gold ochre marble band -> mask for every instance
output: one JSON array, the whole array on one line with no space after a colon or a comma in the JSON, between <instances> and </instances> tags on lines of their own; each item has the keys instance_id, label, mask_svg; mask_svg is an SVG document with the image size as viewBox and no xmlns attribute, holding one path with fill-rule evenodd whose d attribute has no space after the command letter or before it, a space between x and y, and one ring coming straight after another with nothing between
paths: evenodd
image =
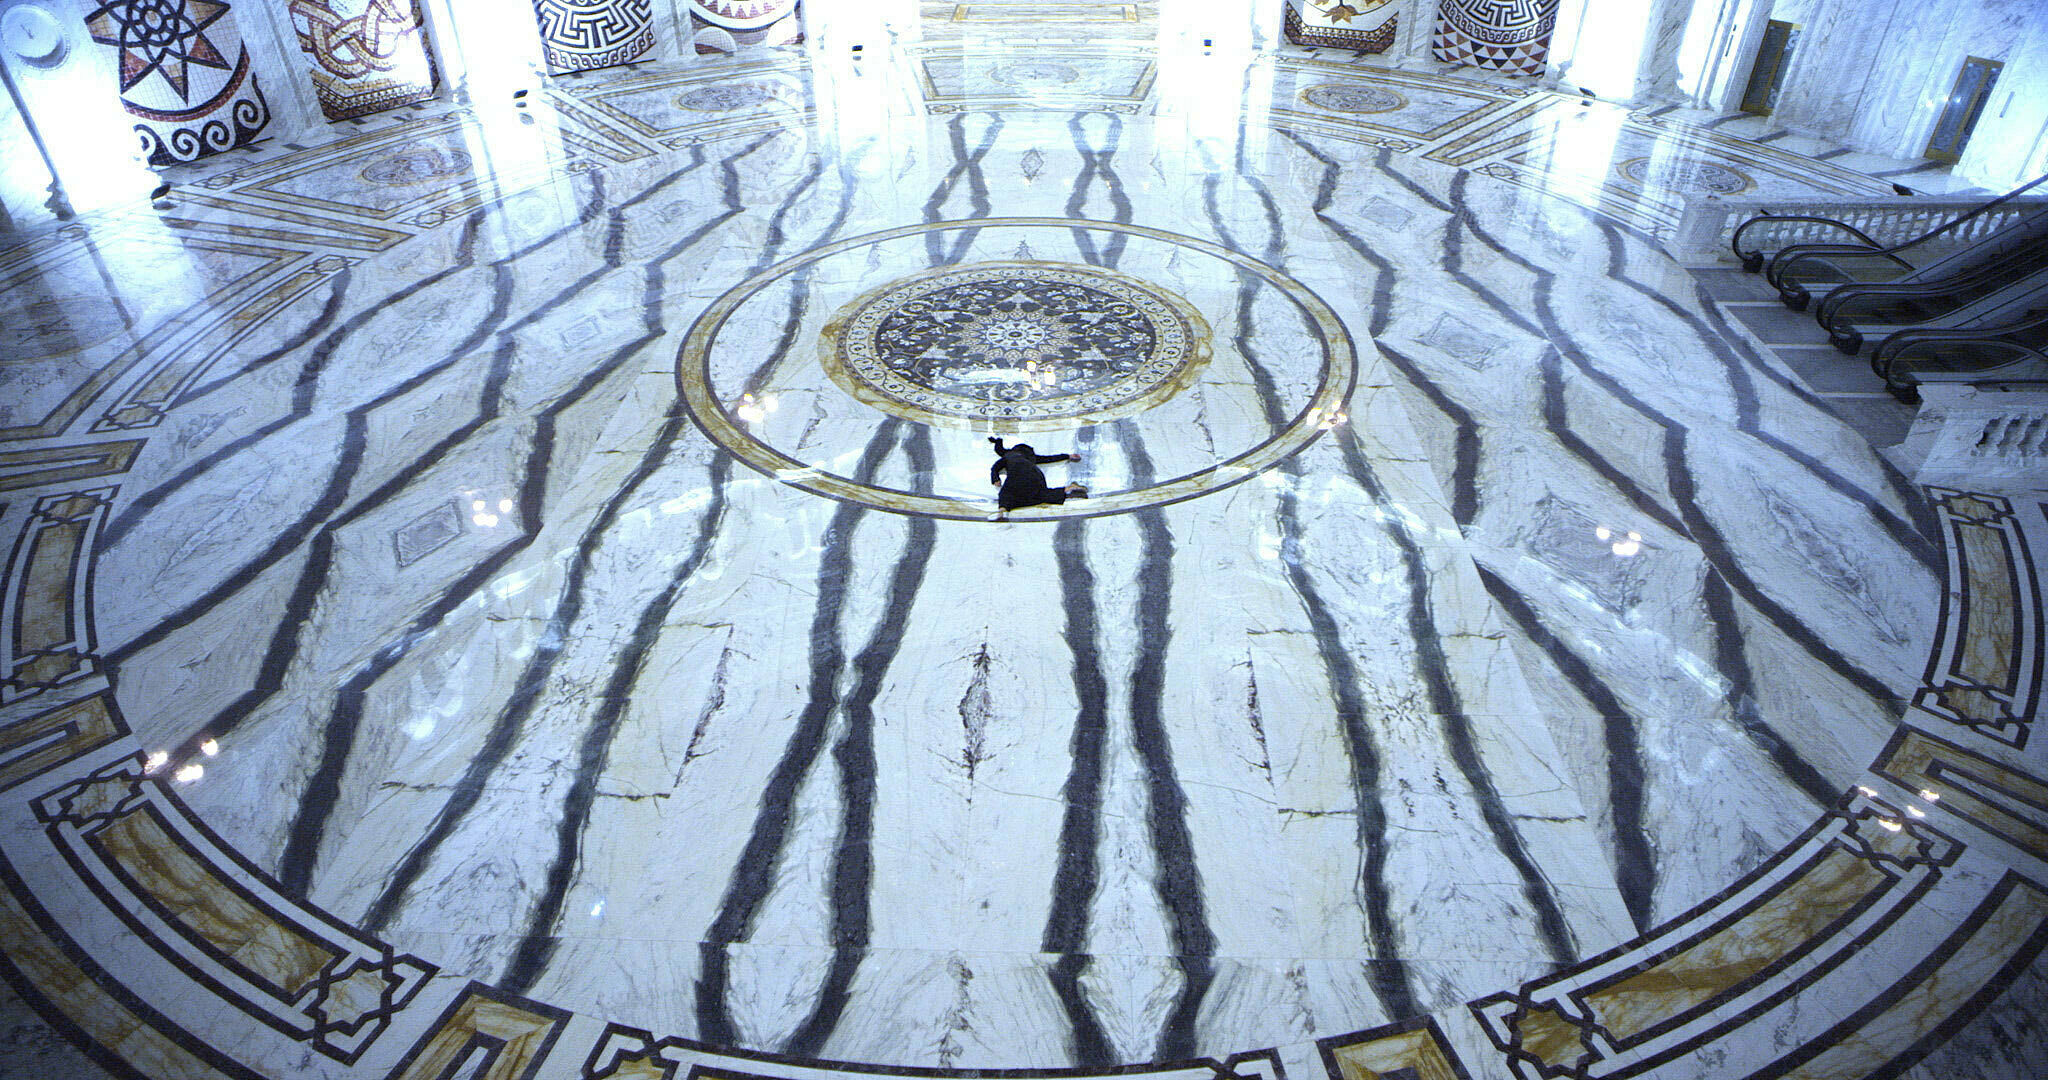
<instances>
[{"instance_id":1,"label":"gold ochre marble band","mask_svg":"<svg viewBox=\"0 0 2048 1080\"><path fill-rule=\"evenodd\" d=\"M1071 218L991 217L908 225L836 241L786 259L745 280L717 298L694 322L677 355L676 378L685 404L701 430L752 468L803 491L890 512L958 520L980 520L987 514L987 502L921 494L860 483L787 456L754 436L715 398L707 366L719 332L741 304L779 278L831 256L868 245L935 232L1006 227L1073 229L1113 232L1182 246L1225 262L1269 284L1294 304L1317 330L1323 353L1318 384L1306 405L1269 438L1233 458L1151 487L1106 494L1064 507L1037 507L1012 513L1012 521L1104 516L1179 502L1232 486L1299 452L1322 433L1321 419L1339 411L1353 389L1358 363L1351 339L1337 313L1308 287L1275 268L1210 241L1136 224Z\"/></svg>"}]
</instances>

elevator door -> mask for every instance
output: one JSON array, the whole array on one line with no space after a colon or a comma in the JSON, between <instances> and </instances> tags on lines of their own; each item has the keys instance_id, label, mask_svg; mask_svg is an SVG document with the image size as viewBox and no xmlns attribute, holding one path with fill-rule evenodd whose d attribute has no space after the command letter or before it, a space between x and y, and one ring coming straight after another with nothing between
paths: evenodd
<instances>
[{"instance_id":1,"label":"elevator door","mask_svg":"<svg viewBox=\"0 0 2048 1080\"><path fill-rule=\"evenodd\" d=\"M2003 67L2002 62L1973 57L1966 57L1924 153L1927 158L1952 163L1958 161Z\"/></svg>"},{"instance_id":2,"label":"elevator door","mask_svg":"<svg viewBox=\"0 0 2048 1080\"><path fill-rule=\"evenodd\" d=\"M1797 24L1771 19L1767 24L1740 107L1743 112L1766 115L1774 110L1800 29Z\"/></svg>"}]
</instances>

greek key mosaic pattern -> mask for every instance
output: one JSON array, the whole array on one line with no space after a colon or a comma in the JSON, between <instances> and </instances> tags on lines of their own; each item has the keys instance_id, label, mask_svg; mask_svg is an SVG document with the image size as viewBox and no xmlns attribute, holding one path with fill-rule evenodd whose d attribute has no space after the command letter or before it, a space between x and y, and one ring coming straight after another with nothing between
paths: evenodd
<instances>
[{"instance_id":1,"label":"greek key mosaic pattern","mask_svg":"<svg viewBox=\"0 0 2048 1080\"><path fill-rule=\"evenodd\" d=\"M854 396L905 418L1000 431L1042 430L1048 421L1112 418L1155 405L1189 382L1206 358L1207 326L1185 301L1126 276L1084 266L1035 263L1001 263L938 271L849 304L827 328L829 373Z\"/></svg>"},{"instance_id":2,"label":"greek key mosaic pattern","mask_svg":"<svg viewBox=\"0 0 2048 1080\"><path fill-rule=\"evenodd\" d=\"M92 9L84 18L91 40L114 51L120 99L125 110L138 119L133 128L151 165L169 165L240 147L253 141L270 121L269 110L228 4L219 0L111 0Z\"/></svg>"},{"instance_id":3,"label":"greek key mosaic pattern","mask_svg":"<svg viewBox=\"0 0 2048 1080\"><path fill-rule=\"evenodd\" d=\"M431 97L439 81L416 0L291 0L289 12L301 49L310 61L309 72L324 115L330 120L350 119Z\"/></svg>"},{"instance_id":4,"label":"greek key mosaic pattern","mask_svg":"<svg viewBox=\"0 0 2048 1080\"><path fill-rule=\"evenodd\" d=\"M651 0L534 0L534 10L538 21L548 68L557 74L629 63L642 57L654 47Z\"/></svg>"},{"instance_id":5,"label":"greek key mosaic pattern","mask_svg":"<svg viewBox=\"0 0 2048 1080\"><path fill-rule=\"evenodd\" d=\"M804 41L800 0L689 0L690 22L693 46L697 53L708 55L731 54L743 49L795 44Z\"/></svg>"},{"instance_id":6,"label":"greek key mosaic pattern","mask_svg":"<svg viewBox=\"0 0 2048 1080\"><path fill-rule=\"evenodd\" d=\"M1441 0L1436 27L1432 39L1432 54L1441 62L1481 67L1515 74L1540 75L1546 67L1549 44L1558 9L1558 0Z\"/></svg>"},{"instance_id":7,"label":"greek key mosaic pattern","mask_svg":"<svg viewBox=\"0 0 2048 1080\"><path fill-rule=\"evenodd\" d=\"M1288 41L1303 46L1348 49L1364 53L1382 53L1392 46L1398 33L1399 5L1387 0L1285 0L1283 30Z\"/></svg>"}]
</instances>

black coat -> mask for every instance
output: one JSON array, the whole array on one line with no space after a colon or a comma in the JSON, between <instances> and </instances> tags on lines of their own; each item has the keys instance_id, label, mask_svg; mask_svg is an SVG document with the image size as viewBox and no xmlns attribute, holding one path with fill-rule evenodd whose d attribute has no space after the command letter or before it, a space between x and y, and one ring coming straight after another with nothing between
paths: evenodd
<instances>
[{"instance_id":1,"label":"black coat","mask_svg":"<svg viewBox=\"0 0 2048 1080\"><path fill-rule=\"evenodd\" d=\"M999 484L998 504L1004 511L1036 505L1062 505L1068 496L1065 488L1050 488L1039 465L1068 461L1067 455L1037 455L1029 444L1017 444L1006 449L1000 438L992 438L998 458L991 468L991 482Z\"/></svg>"}]
</instances>

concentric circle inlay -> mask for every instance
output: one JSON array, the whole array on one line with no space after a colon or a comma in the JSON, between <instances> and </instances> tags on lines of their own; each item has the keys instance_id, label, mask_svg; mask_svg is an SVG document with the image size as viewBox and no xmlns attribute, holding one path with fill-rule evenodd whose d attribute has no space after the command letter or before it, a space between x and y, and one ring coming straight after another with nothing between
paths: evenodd
<instances>
[{"instance_id":1,"label":"concentric circle inlay","mask_svg":"<svg viewBox=\"0 0 2048 1080\"><path fill-rule=\"evenodd\" d=\"M678 97L677 104L684 109L701 112L726 112L759 107L777 100L777 96L771 88L758 83L722 83L696 88Z\"/></svg>"},{"instance_id":2,"label":"concentric circle inlay","mask_svg":"<svg viewBox=\"0 0 2048 1080\"><path fill-rule=\"evenodd\" d=\"M1407 106L1409 100L1396 92L1379 87L1334 83L1308 87L1300 93L1302 100L1318 107L1338 112L1357 114L1366 114L1396 111Z\"/></svg>"},{"instance_id":3,"label":"concentric circle inlay","mask_svg":"<svg viewBox=\"0 0 2048 1080\"><path fill-rule=\"evenodd\" d=\"M1682 192L1728 195L1740 194L1755 187L1754 179L1737 169L1714 162L1695 160L1674 160L1653 163L1650 158L1634 158L1622 162L1617 168L1623 177L1638 184L1666 187Z\"/></svg>"},{"instance_id":4,"label":"concentric circle inlay","mask_svg":"<svg viewBox=\"0 0 2048 1080\"><path fill-rule=\"evenodd\" d=\"M860 400L899 417L940 425L1012 432L1072 426L1074 420L1100 421L1144 410L1172 396L1196 377L1208 358L1208 326L1192 306L1167 290L1114 271L1084 265L1030 261L985 263L935 270L892 283L843 307L823 331L821 360L836 384Z\"/></svg>"},{"instance_id":5,"label":"concentric circle inlay","mask_svg":"<svg viewBox=\"0 0 2048 1080\"><path fill-rule=\"evenodd\" d=\"M1289 458L1321 435L1353 390L1357 359L1343 322L1321 296L1279 269L1205 239L1136 224L1061 218L993 217L908 225L827 243L764 269L718 296L696 319L678 352L676 378L690 415L712 440L763 474L813 494L897 513L976 521L987 518L989 492L975 483L929 488L898 486L848 467L856 458L826 450L814 439L812 418L833 413L816 396L849 393L880 410L864 430L880 433L907 420L956 433L918 437L947 448L972 447L973 473L986 473L986 445L960 427L992 432L1073 430L1110 418L1133 425L1154 459L1155 475L1125 488L1096 485L1087 501L1018 512L1012 519L1101 516L1178 502L1227 489ZM1210 324L1181 293L1208 297L1207 311L1244 298L1266 307L1259 362L1279 377L1271 404L1258 402L1251 362L1232 346L1212 345ZM816 368L777 343L787 330L790 299L844 277L866 286L822 307L835 313L820 327ZM996 253L1060 251L1071 258L972 261L897 274L877 274L870 268L906 256L921 260L963 239ZM1249 420L1220 439L1184 437L1211 407ZM1107 249L1120 249L1122 271L1071 259ZM1181 288L1169 291L1156 281L1169 275ZM841 430L861 428L841 415Z\"/></svg>"},{"instance_id":6,"label":"concentric circle inlay","mask_svg":"<svg viewBox=\"0 0 2048 1080\"><path fill-rule=\"evenodd\" d=\"M1023 60L991 69L991 77L997 82L1014 86L1034 86L1063 85L1073 83L1080 79L1082 72L1071 64L1046 61Z\"/></svg>"}]
</instances>

